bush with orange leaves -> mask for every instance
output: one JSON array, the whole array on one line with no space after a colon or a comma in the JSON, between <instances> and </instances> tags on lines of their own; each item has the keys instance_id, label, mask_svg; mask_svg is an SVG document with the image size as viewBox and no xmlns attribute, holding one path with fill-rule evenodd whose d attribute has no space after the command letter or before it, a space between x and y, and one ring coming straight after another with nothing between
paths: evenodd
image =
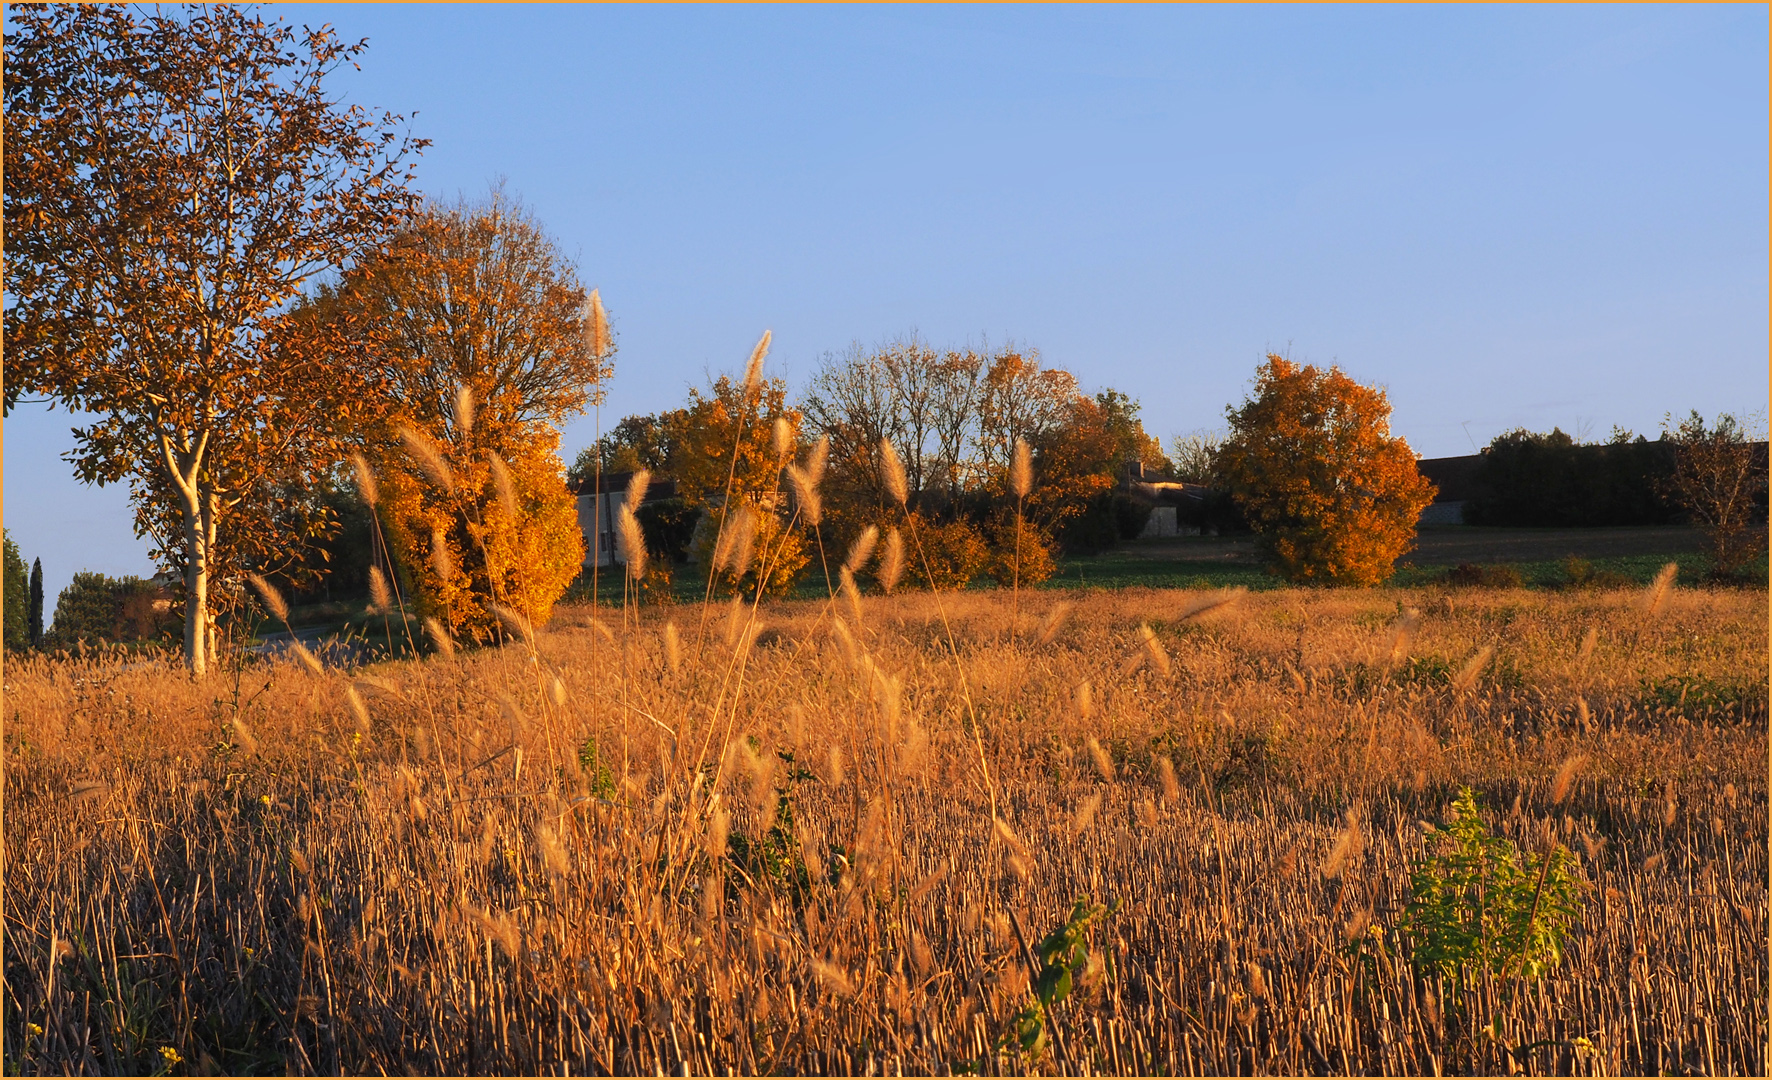
<instances>
[{"instance_id":1,"label":"bush with orange leaves","mask_svg":"<svg viewBox=\"0 0 1772 1080\"><path fill-rule=\"evenodd\" d=\"M1360 385L1334 366L1324 371L1270 354L1258 372L1254 392L1241 408L1227 411L1232 433L1218 460L1232 493L1256 533L1260 547L1278 573L1295 582L1367 586L1383 582L1414 539L1419 512L1432 500L1435 489L1419 472L1406 441L1389 433L1389 402L1384 391Z\"/></svg>"}]
</instances>

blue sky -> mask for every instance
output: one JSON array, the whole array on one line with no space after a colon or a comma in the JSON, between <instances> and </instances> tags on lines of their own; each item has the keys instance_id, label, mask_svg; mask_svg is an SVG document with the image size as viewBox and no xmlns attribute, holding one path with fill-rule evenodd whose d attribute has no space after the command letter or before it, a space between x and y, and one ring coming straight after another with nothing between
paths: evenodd
<instances>
[{"instance_id":1,"label":"blue sky","mask_svg":"<svg viewBox=\"0 0 1772 1080\"><path fill-rule=\"evenodd\" d=\"M498 178L528 203L608 304L621 348L602 423L675 405L704 373L740 367L763 328L775 331L771 370L799 386L824 353L916 331L936 345L1017 340L1078 374L1087 388L1116 387L1143 401L1146 428L1159 436L1219 426L1268 349L1389 387L1396 429L1424 456L1458 455L1515 426L1605 436L1614 424L1654 435L1664 412L1764 411L1767 399L1768 11L1763 7L588 7L291 5L272 12L371 39L361 70L337 78L349 101L416 114L412 131L435 142L420 163L420 185L431 195L478 197ZM23 406L5 424L6 523L28 558L42 556L51 595L77 570L150 572L121 488L81 488L58 457L70 446L67 413ZM594 438L593 417L566 427L567 456Z\"/></svg>"}]
</instances>

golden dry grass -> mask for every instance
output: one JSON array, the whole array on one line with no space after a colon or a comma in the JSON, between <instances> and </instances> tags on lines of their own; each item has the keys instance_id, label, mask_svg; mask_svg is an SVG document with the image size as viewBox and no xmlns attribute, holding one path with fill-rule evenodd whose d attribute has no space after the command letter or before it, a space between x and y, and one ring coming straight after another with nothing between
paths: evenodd
<instances>
[{"instance_id":1,"label":"golden dry grass","mask_svg":"<svg viewBox=\"0 0 1772 1080\"><path fill-rule=\"evenodd\" d=\"M637 621L568 607L527 644L347 673L263 664L195 683L171 670L108 659L6 663L5 1064L18 1072L842 1072L1057 1071L1065 1062L991 1052L1029 987L1009 914L1036 937L1060 922L1079 893L1122 903L1094 934L1096 966L1056 1017L1076 1071L1132 1073L1764 1073L1767 1062L1766 594L1675 589L1651 612L1643 593L1275 592L1248 596L1154 591L1085 594L1055 622L1056 593L1022 596L1017 626L1004 593L943 597L957 658L929 594L824 604L655 612ZM1538 849L1552 836L1577 854L1586 909L1561 965L1542 981L1480 977L1466 996L1412 970L1395 931L1426 820L1439 820L1459 784L1481 792L1492 828ZM789 788L806 889L718 854L757 841ZM783 751L813 776L789 782Z\"/></svg>"}]
</instances>

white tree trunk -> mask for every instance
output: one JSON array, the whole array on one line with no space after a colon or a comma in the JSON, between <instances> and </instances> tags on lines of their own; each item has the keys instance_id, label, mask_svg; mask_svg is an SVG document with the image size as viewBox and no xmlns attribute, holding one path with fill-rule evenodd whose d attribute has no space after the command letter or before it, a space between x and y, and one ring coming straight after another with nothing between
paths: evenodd
<instances>
[{"instance_id":1,"label":"white tree trunk","mask_svg":"<svg viewBox=\"0 0 1772 1080\"><path fill-rule=\"evenodd\" d=\"M201 676L206 673L213 646L207 596L210 572L209 557L214 535L213 505L201 489L199 479L208 433L203 433L195 448L183 453L176 450L171 438L162 433L160 441L164 460L178 493L184 526L186 555L185 581L186 591L184 649L187 666L193 675ZM191 444L187 433L181 433L186 446Z\"/></svg>"}]
</instances>

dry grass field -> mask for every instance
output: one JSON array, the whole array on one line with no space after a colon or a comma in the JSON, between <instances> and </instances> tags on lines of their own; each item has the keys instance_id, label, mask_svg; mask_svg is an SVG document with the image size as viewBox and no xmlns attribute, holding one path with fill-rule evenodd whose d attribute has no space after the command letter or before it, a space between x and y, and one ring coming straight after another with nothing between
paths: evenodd
<instances>
[{"instance_id":1,"label":"dry grass field","mask_svg":"<svg viewBox=\"0 0 1772 1080\"><path fill-rule=\"evenodd\" d=\"M582 1073L1763 1074L1767 1071L1767 594L1753 590L1531 592L1424 590L1155 591L928 594L742 609L561 610L549 629L506 647L345 672L259 662L194 684L175 670L118 659L8 661L5 670L5 1063L8 1073ZM1560 961L1541 977L1474 966L1451 978L1416 968L1401 922L1429 824L1443 822L1460 785L1476 790L1488 828L1530 852L1570 848L1580 907ZM1079 897L1113 908L1073 923L1067 996L1036 979ZM1050 1035L1035 1052L1018 1048L1017 1017Z\"/></svg>"}]
</instances>

